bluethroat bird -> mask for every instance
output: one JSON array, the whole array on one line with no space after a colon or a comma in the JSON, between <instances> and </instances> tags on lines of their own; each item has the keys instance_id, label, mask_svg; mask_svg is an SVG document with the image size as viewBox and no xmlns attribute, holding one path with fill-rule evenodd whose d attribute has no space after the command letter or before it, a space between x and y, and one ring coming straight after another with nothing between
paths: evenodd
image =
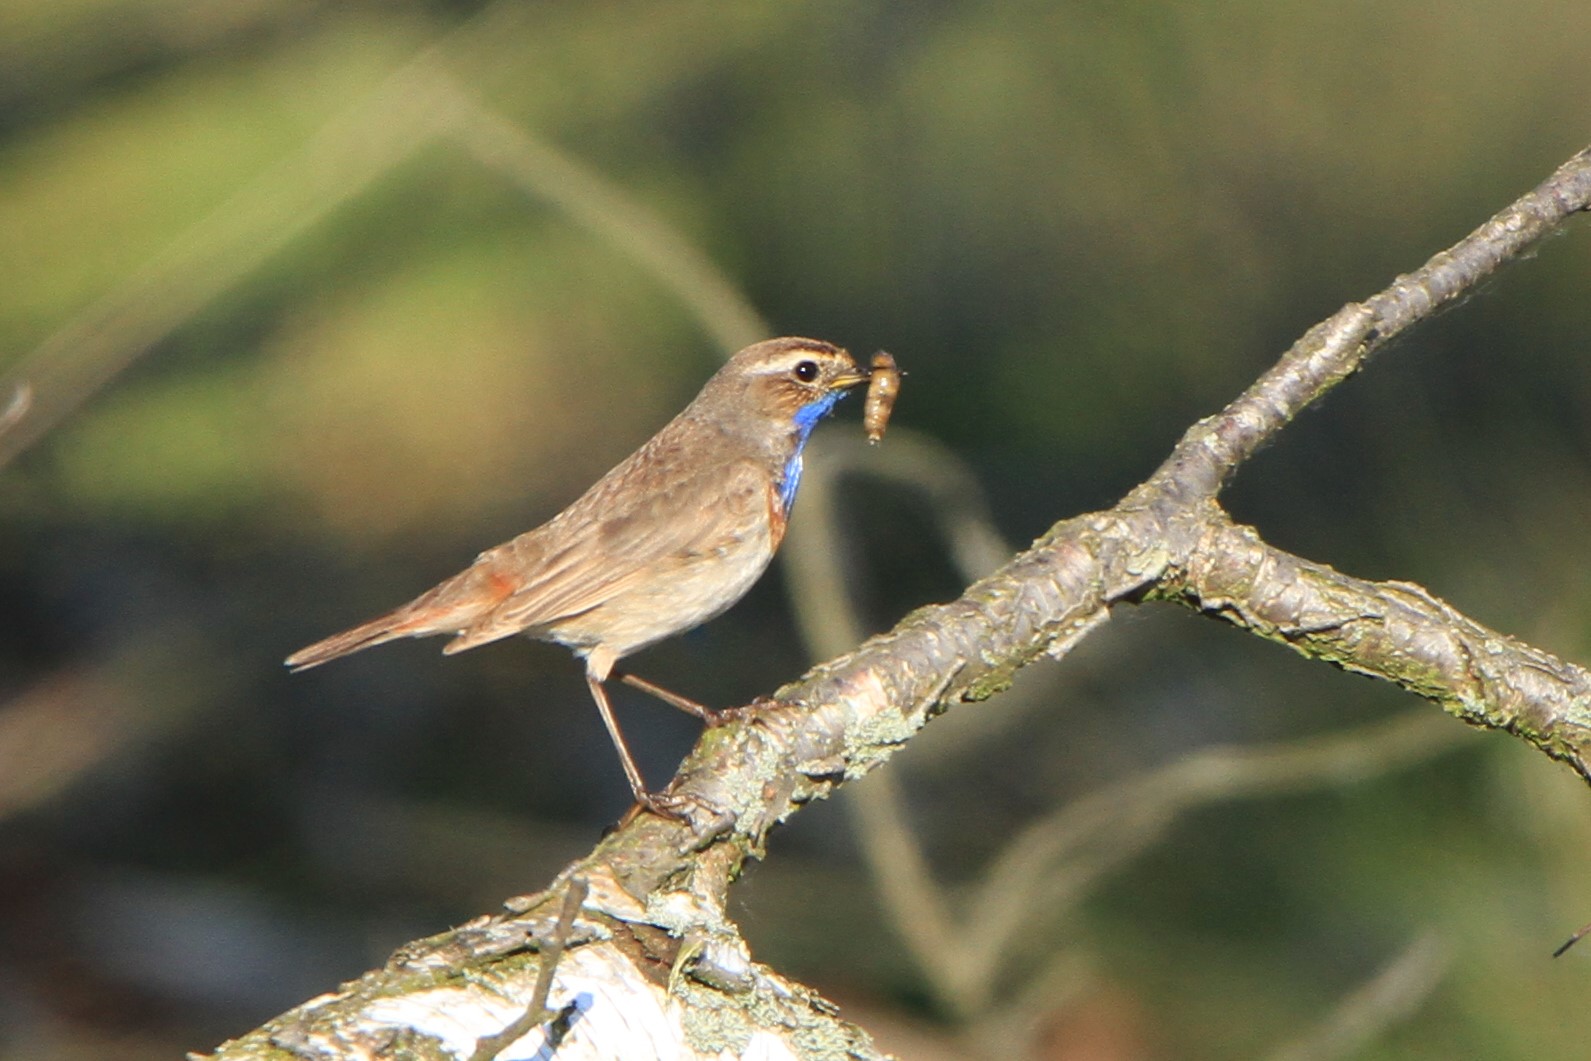
<instances>
[{"instance_id":1,"label":"bluethroat bird","mask_svg":"<svg viewBox=\"0 0 1591 1061\"><path fill-rule=\"evenodd\" d=\"M803 448L816 424L849 389L869 380L845 350L822 341L782 337L754 344L733 355L680 414L549 522L480 554L468 568L387 614L306 647L285 660L297 671L397 638L451 634L442 652L452 654L518 633L567 646L584 659L588 685L638 804L672 817L673 802L647 791L612 712L603 683L613 676L709 723L716 716L704 706L614 667L622 658L721 614L743 596L766 569L782 538L801 477Z\"/></svg>"}]
</instances>

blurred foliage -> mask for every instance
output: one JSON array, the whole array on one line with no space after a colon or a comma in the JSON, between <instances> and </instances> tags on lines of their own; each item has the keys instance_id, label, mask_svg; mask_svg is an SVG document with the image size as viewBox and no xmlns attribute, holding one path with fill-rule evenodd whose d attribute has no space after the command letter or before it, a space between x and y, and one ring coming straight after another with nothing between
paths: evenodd
<instances>
[{"instance_id":1,"label":"blurred foliage","mask_svg":"<svg viewBox=\"0 0 1591 1061\"><path fill-rule=\"evenodd\" d=\"M203 1047L382 959L389 948L536 886L623 810L624 787L574 666L559 649L507 643L441 662L431 645L401 645L290 681L276 664L291 649L416 593L487 547L552 514L686 402L717 362L707 328L643 265L449 136L421 86L404 107L359 111L422 53L491 110L589 166L716 261L776 331L893 350L909 374L897 422L937 436L976 468L1013 543L1128 490L1190 421L1227 401L1307 325L1455 240L1584 144L1591 19L1563 0L1421 4L819 2L785 5L665 0L493 5L419 0L5 0L0 23L0 368L43 373L28 354L71 325L114 347L132 327L94 308L152 275L194 290L214 269L161 272L176 261L239 260L273 233L288 237L98 388L75 382L85 402L0 477L0 712L57 722L62 746L0 744L0 760L60 754L64 775L0 818L0 1048L15 1057L154 1056ZM1551 947L1591 916L1591 800L1562 770L1498 735L1418 767L1355 785L1193 811L1099 895L1028 943L1087 952L1092 980L1043 1015L1047 1057L1232 1058L1292 1041L1421 931L1436 931L1454 958L1436 993L1362 1057L1581 1058L1591 945L1549 963ZM1591 365L1584 356L1591 236L1582 226L1383 355L1242 474L1229 501L1275 543L1368 577L1416 579L1486 622L1584 662L1591 658L1584 526L1591 502ZM1185 616L1127 613L1064 665L1025 679L1026 693L951 713L901 758L915 827L947 883L967 883L1010 833L1061 800L1203 744L1282 739L1398 711L1407 699ZM960 1050L875 905L839 807L813 807L783 835L737 893L758 953L883 1023L905 1019ZM713 703L742 702L792 676L806 660L772 578L726 620L646 654L641 672ZM855 497L856 581L875 627L954 588L910 498ZM690 723L620 695L649 777L663 778L693 736ZM293 206L385 132L414 141L320 217ZM856 432L854 409L824 432Z\"/></svg>"}]
</instances>

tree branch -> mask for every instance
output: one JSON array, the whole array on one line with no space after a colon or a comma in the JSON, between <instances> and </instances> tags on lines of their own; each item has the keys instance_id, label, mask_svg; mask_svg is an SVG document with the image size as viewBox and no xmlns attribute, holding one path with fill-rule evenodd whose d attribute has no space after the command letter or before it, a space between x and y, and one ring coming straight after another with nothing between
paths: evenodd
<instances>
[{"instance_id":1,"label":"tree branch","mask_svg":"<svg viewBox=\"0 0 1591 1061\"><path fill-rule=\"evenodd\" d=\"M1387 288L1362 303L1350 303L1303 335L1270 370L1216 416L1200 421L1183 436L1166 462L1142 488L1148 492L1213 497L1238 466L1275 435L1303 409L1362 368L1370 355L1409 327L1465 296L1499 268L1559 229L1572 214L1586 211L1591 203L1591 147L1574 155L1537 187L1505 208L1448 250L1437 253L1419 269L1396 278Z\"/></svg>"},{"instance_id":2,"label":"tree branch","mask_svg":"<svg viewBox=\"0 0 1591 1061\"><path fill-rule=\"evenodd\" d=\"M527 953L568 942L546 1008L572 1011L558 1057L635 1056L666 1038L681 1058L761 1050L769 1057L877 1056L865 1034L837 1019L826 1002L753 961L724 908L727 889L746 858L760 855L768 830L804 805L884 763L931 718L959 703L984 700L1005 688L1018 668L1041 655L1062 656L1122 603L1174 600L1343 668L1393 682L1472 722L1515 733L1591 779L1591 683L1585 670L1489 630L1412 584L1366 582L1276 550L1226 516L1215 501L1222 483L1300 410L1358 370L1387 339L1446 305L1591 204L1591 149L1465 239L1363 303L1351 304L1306 334L1273 368L1221 413L1193 426L1151 478L1111 510L1066 520L955 601L926 608L705 733L670 788L697 808L686 823L639 815L541 892L507 904L507 911L404 948L387 965L220 1048L220 1057L338 1056L402 1048L420 1057L464 1056L525 1013L536 991L538 965ZM576 876L590 882L590 895L571 931L557 931L564 890Z\"/></svg>"},{"instance_id":3,"label":"tree branch","mask_svg":"<svg viewBox=\"0 0 1591 1061\"><path fill-rule=\"evenodd\" d=\"M1212 519L1207 538L1178 577L1167 579L1155 592L1348 671L1386 680L1434 702L1465 721L1516 734L1591 780L1591 672L1480 625L1414 583L1366 581L1290 555L1264 543L1252 529Z\"/></svg>"}]
</instances>

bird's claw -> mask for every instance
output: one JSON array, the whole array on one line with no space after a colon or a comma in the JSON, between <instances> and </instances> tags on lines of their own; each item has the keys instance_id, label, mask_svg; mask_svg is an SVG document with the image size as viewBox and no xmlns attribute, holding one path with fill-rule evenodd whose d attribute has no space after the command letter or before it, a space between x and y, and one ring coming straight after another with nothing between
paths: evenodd
<instances>
[{"instance_id":1,"label":"bird's claw","mask_svg":"<svg viewBox=\"0 0 1591 1061\"><path fill-rule=\"evenodd\" d=\"M780 705L780 701L770 697L759 695L748 704L720 709L714 712L712 718L707 721L708 727L716 727L734 722L754 719L759 711Z\"/></svg>"},{"instance_id":2,"label":"bird's claw","mask_svg":"<svg viewBox=\"0 0 1591 1061\"><path fill-rule=\"evenodd\" d=\"M689 810L700 808L699 802L691 797L665 792L655 793L640 791L635 793L636 802L631 806L619 823L621 827L628 824L641 814L648 812L667 820L690 824Z\"/></svg>"},{"instance_id":3,"label":"bird's claw","mask_svg":"<svg viewBox=\"0 0 1591 1061\"><path fill-rule=\"evenodd\" d=\"M710 711L702 720L705 727L709 729L720 727L738 719L744 709L736 707L729 707Z\"/></svg>"}]
</instances>

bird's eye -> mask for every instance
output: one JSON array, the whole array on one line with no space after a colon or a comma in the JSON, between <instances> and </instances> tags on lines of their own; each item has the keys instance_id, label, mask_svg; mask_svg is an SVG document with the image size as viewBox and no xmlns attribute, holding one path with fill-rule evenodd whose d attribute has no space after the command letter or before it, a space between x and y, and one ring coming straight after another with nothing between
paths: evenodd
<instances>
[{"instance_id":1,"label":"bird's eye","mask_svg":"<svg viewBox=\"0 0 1591 1061\"><path fill-rule=\"evenodd\" d=\"M819 366L815 361L805 360L798 363L793 370L793 374L796 379L804 383L811 383L819 376Z\"/></svg>"}]
</instances>

